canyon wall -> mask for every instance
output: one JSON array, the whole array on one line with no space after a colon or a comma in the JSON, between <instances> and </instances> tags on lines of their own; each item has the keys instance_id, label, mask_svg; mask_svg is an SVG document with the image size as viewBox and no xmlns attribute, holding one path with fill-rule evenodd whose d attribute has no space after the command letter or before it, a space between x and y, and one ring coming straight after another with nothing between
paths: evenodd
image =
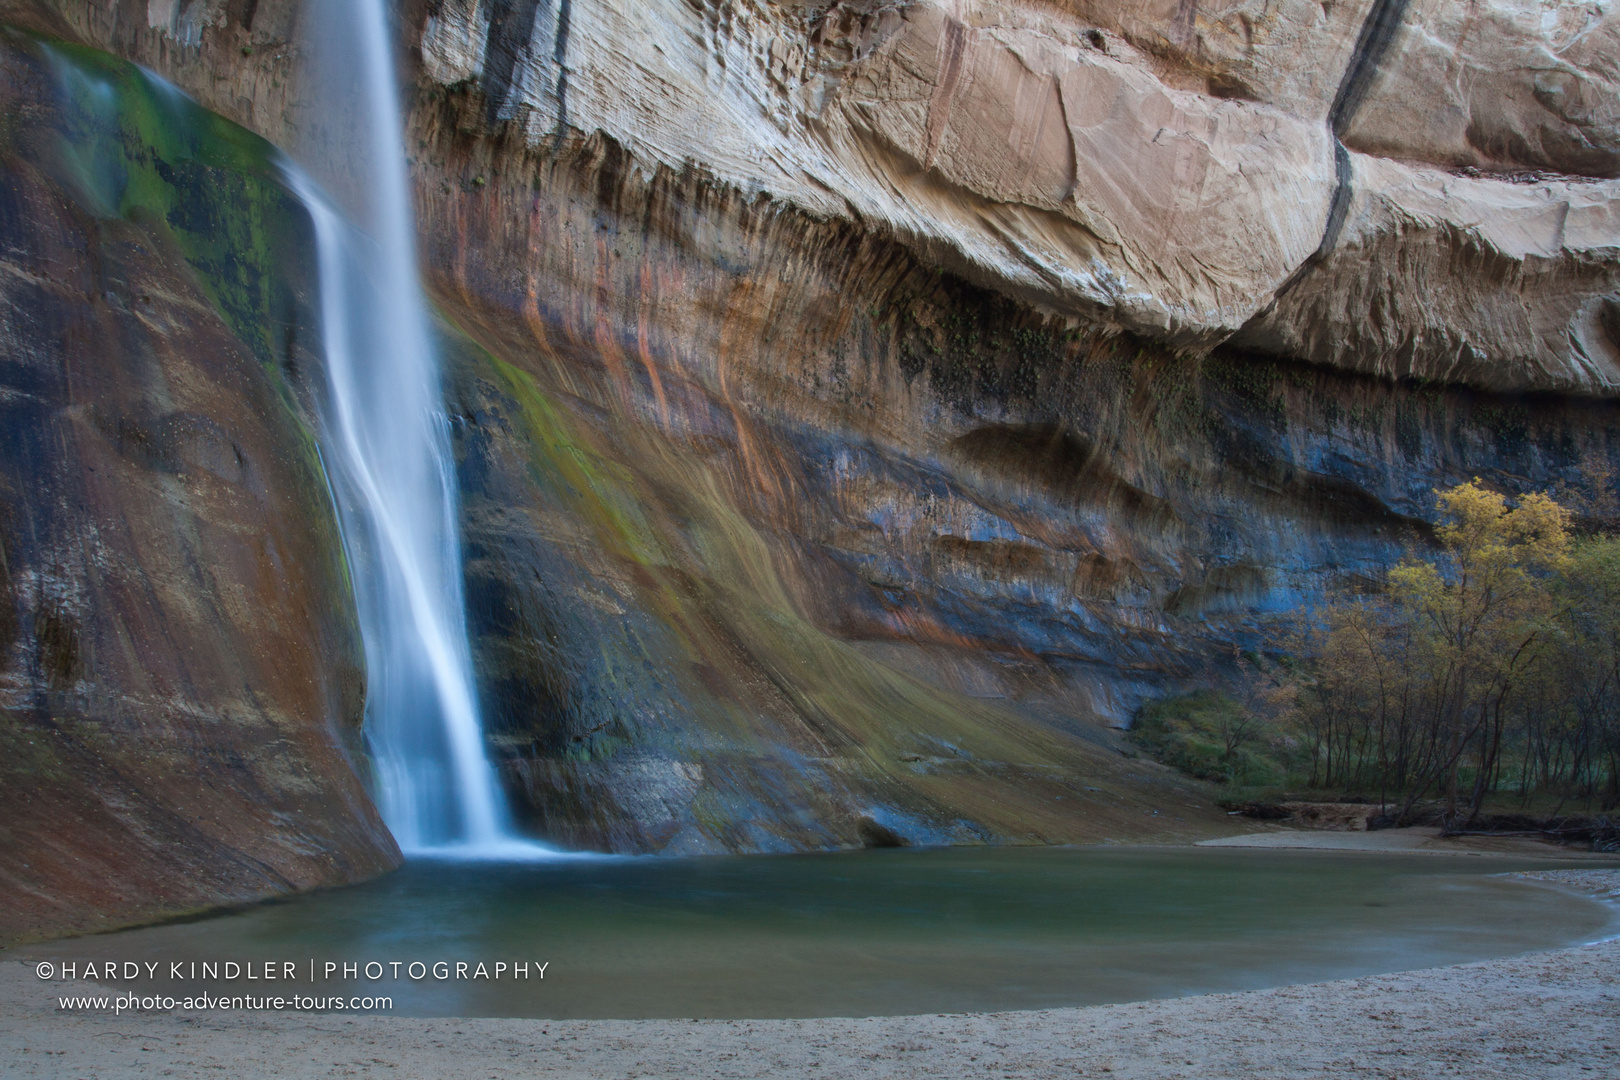
<instances>
[{"instance_id":1,"label":"canyon wall","mask_svg":"<svg viewBox=\"0 0 1620 1080\"><path fill-rule=\"evenodd\" d=\"M493 751L520 811L543 834L571 845L642 851L760 851L908 841L1034 841L1189 836L1221 828L1206 791L1123 754L1117 732L1144 699L1220 677L1277 615L1369 578L1430 539L1434 488L1478 475L1510 492L1584 486L1588 463L1620 457L1612 400L1620 378L1620 130L1615 111L1620 22L1612 4L1118 0L806 4L744 0L410 0L399 11L425 264L441 312L462 484L470 612ZM13 3L9 17L149 64L209 107L295 150L332 122L300 75L297 5L282 0Z\"/></svg>"},{"instance_id":2,"label":"canyon wall","mask_svg":"<svg viewBox=\"0 0 1620 1080\"><path fill-rule=\"evenodd\" d=\"M474 131L540 148L599 133L621 145L636 168L700 169L718 185L893 239L924 261L1055 315L1130 331L1186 352L1228 341L1277 356L1389 376L1444 380L1493 390L1564 390L1610 397L1620 376L1615 237L1620 225L1620 10L1592 0L1498 0L1460 5L1437 0L932 0L824 4L738 0L406 0L398 16L422 111L446 90L476 90L483 110ZM49 18L171 77L208 106L289 148L332 119L299 72L298 4L286 0L62 0ZM420 183L471 182L419 161Z\"/></svg>"},{"instance_id":3,"label":"canyon wall","mask_svg":"<svg viewBox=\"0 0 1620 1080\"><path fill-rule=\"evenodd\" d=\"M0 940L88 929L367 877L398 864L398 854L359 780L364 668L330 500L309 424L309 404L289 384L308 354L308 220L275 181L270 147L104 53L0 30L0 433Z\"/></svg>"},{"instance_id":4,"label":"canyon wall","mask_svg":"<svg viewBox=\"0 0 1620 1080\"><path fill-rule=\"evenodd\" d=\"M1597 4L1352 2L1100 3L943 2L818 5L687 2L517 4L445 0L423 22L422 72L429 87L475 83L486 98L486 121L516 128L532 146L567 128L610 135L644 167L701 167L727 186L892 236L929 262L1049 311L1134 332L1175 347L1201 350L1238 334L1243 346L1360 371L1454 381L1497 390L1568 389L1610 395L1620 374L1616 321L1617 272L1620 12Z\"/></svg>"},{"instance_id":5,"label":"canyon wall","mask_svg":"<svg viewBox=\"0 0 1620 1080\"><path fill-rule=\"evenodd\" d=\"M777 841L805 842L804 825L771 820L809 805L848 842L863 813L920 842L987 819L962 786L939 788L925 804L894 790L937 768L1000 770L1019 760L940 728L934 700L979 738L998 730L1054 732L1109 749L1142 700L1221 678L1275 617L1362 582L1430 541L1434 489L1478 475L1507 489L1583 488L1583 469L1620 451L1611 402L1384 381L1230 350L1189 358L1131 335L1073 326L928 266L889 241L715 188L693 172L637 174L616 144L601 139L531 158L476 157L463 168L485 182L426 196L424 210L443 311L492 358L454 366L452 399L463 462L470 610L506 772L554 834L588 842L633 825L644 847L695 824L710 844L748 849L770 844L726 834L726 825L763 824ZM1103 761L1070 763L1047 807L1067 820L1033 836L1101 839L1129 834L1099 813L1103 796L1129 795L1151 822L1170 796L1161 773L1133 764L1128 787L1113 784ZM420 130L429 153L482 153L455 111L452 123ZM840 816L819 809L821 795L854 784ZM986 805L1007 809L1018 801L999 785ZM569 808L606 819L561 824ZM1177 805L1188 832L1208 821ZM728 808L705 823L705 799Z\"/></svg>"}]
</instances>

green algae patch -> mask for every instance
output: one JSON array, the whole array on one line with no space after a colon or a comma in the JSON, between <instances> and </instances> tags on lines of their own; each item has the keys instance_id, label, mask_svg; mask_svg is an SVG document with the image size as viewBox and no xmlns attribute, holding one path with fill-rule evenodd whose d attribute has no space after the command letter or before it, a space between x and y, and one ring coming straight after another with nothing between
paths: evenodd
<instances>
[{"instance_id":1,"label":"green algae patch","mask_svg":"<svg viewBox=\"0 0 1620 1080\"><path fill-rule=\"evenodd\" d=\"M205 109L177 89L140 68L103 52L6 28L4 33L12 47L34 58L56 86L55 144L45 166L86 211L100 218L119 218L167 235L190 266L201 289L262 363L272 367L285 349L285 336L296 302L289 270L308 260L299 256L308 244L307 214L280 182L279 151L264 139Z\"/></svg>"},{"instance_id":2,"label":"green algae patch","mask_svg":"<svg viewBox=\"0 0 1620 1080\"><path fill-rule=\"evenodd\" d=\"M72 766L64 761L57 743L41 731L39 722L32 716L9 709L0 709L0 777L7 786L14 787L58 783L72 775Z\"/></svg>"},{"instance_id":3,"label":"green algae patch","mask_svg":"<svg viewBox=\"0 0 1620 1080\"><path fill-rule=\"evenodd\" d=\"M500 377L504 388L521 409L534 455L533 477L552 498L566 499L576 513L583 515L609 554L645 566L665 561L653 539L653 527L642 512L635 494L635 478L629 469L594 452L572 434L570 422L528 374L487 351L482 354Z\"/></svg>"}]
</instances>

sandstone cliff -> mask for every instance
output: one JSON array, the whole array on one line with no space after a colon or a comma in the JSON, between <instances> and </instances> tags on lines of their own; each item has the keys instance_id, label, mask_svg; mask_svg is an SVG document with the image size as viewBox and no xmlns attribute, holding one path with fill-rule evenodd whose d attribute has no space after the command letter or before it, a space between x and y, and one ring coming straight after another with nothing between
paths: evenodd
<instances>
[{"instance_id":1,"label":"sandstone cliff","mask_svg":"<svg viewBox=\"0 0 1620 1080\"><path fill-rule=\"evenodd\" d=\"M267 146L105 54L0 31L0 383L0 939L86 929L369 876L398 864L398 854L356 775L364 673L329 497L306 418L283 370L304 361L297 269L308 261L296 205L270 180Z\"/></svg>"},{"instance_id":2,"label":"sandstone cliff","mask_svg":"<svg viewBox=\"0 0 1620 1080\"><path fill-rule=\"evenodd\" d=\"M803 4L757 0L415 0L402 6L403 58L414 75L409 125L428 273L444 315L465 505L469 598L492 741L510 790L547 836L628 851L771 850L902 839L1050 840L1181 834L1217 828L1190 788L1120 754L1112 732L1143 699L1208 677L1269 618L1428 543L1431 488L1479 474L1513 491L1582 482L1581 461L1620 455L1611 402L1620 374L1620 186L1615 165L1617 16L1608 4L1121 0ZM328 122L300 74L297 6L284 0L63 1L25 16L152 66L218 111L291 148Z\"/></svg>"},{"instance_id":3,"label":"sandstone cliff","mask_svg":"<svg viewBox=\"0 0 1620 1080\"><path fill-rule=\"evenodd\" d=\"M903 4L631 3L503 4L446 0L425 17L421 50L425 79L444 87L474 80L489 100L489 120L509 120L533 146L565 127L609 135L643 165L700 166L731 187L892 235L929 261L1049 310L1134 331L1175 346L1205 348L1241 330L1246 345L1355 370L1458 381L1495 389L1559 388L1610 394L1620 376L1615 329L1620 177L1620 12L1592 3L1288 2L1062 4L957 0Z\"/></svg>"},{"instance_id":4,"label":"sandstone cliff","mask_svg":"<svg viewBox=\"0 0 1620 1080\"><path fill-rule=\"evenodd\" d=\"M445 89L477 89L484 128L538 148L573 133L611 137L640 169L696 167L729 188L895 238L924 260L1048 311L1122 328L1195 352L1237 335L1246 346L1359 371L1455 381L1490 389L1563 389L1609 395L1620 379L1615 324L1620 138L1620 12L1603 2L1503 0L1459 5L1440 0L1216 0L932 0L823 4L753 0L412 0L401 9L402 31L420 70L423 108ZM286 146L321 120L299 88L297 6L289 0L85 0L57 5L77 32L162 70L206 103ZM444 177L422 162L423 185L475 177Z\"/></svg>"}]
</instances>

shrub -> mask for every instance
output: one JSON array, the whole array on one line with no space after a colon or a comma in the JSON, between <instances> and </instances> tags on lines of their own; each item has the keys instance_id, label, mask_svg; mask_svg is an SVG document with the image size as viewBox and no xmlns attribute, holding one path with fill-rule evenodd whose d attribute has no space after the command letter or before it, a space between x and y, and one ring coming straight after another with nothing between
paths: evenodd
<instances>
[{"instance_id":1,"label":"shrub","mask_svg":"<svg viewBox=\"0 0 1620 1080\"><path fill-rule=\"evenodd\" d=\"M1151 702L1139 709L1128 738L1159 761L1199 778L1221 783L1249 786L1270 786L1284 783L1287 775L1288 742L1270 723L1234 699L1218 691L1202 690Z\"/></svg>"}]
</instances>

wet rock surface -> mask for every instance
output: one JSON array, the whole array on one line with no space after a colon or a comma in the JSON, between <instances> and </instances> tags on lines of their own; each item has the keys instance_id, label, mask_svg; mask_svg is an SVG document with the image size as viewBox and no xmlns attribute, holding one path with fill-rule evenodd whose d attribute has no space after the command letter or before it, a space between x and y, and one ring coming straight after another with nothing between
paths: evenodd
<instances>
[{"instance_id":1,"label":"wet rock surface","mask_svg":"<svg viewBox=\"0 0 1620 1080\"><path fill-rule=\"evenodd\" d=\"M173 101L122 62L0 30L0 170L0 751L0 933L7 939L82 930L372 876L399 859L356 774L364 675L331 506L303 409L287 380L306 357L294 282L269 277L297 264L296 206L248 164L259 140Z\"/></svg>"}]
</instances>

